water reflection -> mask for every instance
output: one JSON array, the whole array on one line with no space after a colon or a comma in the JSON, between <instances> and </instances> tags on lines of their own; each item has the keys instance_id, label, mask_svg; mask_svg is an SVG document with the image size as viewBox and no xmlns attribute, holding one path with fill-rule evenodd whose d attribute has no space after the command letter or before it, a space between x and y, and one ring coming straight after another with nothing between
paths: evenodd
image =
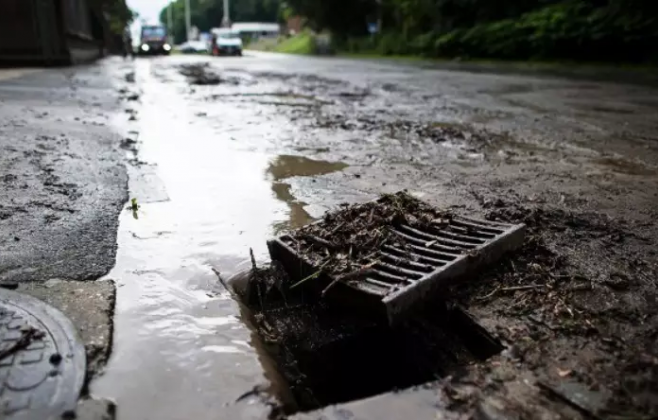
<instances>
[{"instance_id":1,"label":"water reflection","mask_svg":"<svg viewBox=\"0 0 658 420\"><path fill-rule=\"evenodd\" d=\"M292 185L281 181L288 178L299 176L305 177L322 175L342 170L349 165L339 162L332 162L310 159L303 156L287 155L280 155L270 161L266 172L273 178L272 190L275 194L276 198L286 203L289 208L289 221L278 222L273 225L275 233L280 233L285 230L299 228L313 221L313 219L304 208L307 204L296 199L290 190Z\"/></svg>"}]
</instances>

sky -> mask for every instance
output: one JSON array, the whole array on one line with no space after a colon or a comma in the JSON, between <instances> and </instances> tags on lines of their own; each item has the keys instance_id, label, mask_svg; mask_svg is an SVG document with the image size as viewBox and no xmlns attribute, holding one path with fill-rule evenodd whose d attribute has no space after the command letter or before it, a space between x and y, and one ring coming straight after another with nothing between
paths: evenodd
<instances>
[{"instance_id":1,"label":"sky","mask_svg":"<svg viewBox=\"0 0 658 420\"><path fill-rule=\"evenodd\" d=\"M168 4L170 0L127 0L128 6L133 10L138 12L140 16L140 20L145 19L149 23L159 23L159 14L163 7L164 7Z\"/></svg>"}]
</instances>

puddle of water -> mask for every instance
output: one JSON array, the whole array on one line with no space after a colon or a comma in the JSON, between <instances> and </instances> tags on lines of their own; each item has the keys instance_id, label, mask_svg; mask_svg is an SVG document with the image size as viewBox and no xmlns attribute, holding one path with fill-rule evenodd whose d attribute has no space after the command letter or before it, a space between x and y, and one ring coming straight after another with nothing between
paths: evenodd
<instances>
[{"instance_id":1,"label":"puddle of water","mask_svg":"<svg viewBox=\"0 0 658 420\"><path fill-rule=\"evenodd\" d=\"M302 156L288 155L280 155L271 161L267 171L271 174L275 181L297 176L314 176L326 174L339 171L347 168L347 164L339 162L332 162L310 159Z\"/></svg>"},{"instance_id":2,"label":"puddle of water","mask_svg":"<svg viewBox=\"0 0 658 420\"><path fill-rule=\"evenodd\" d=\"M167 85L154 77L152 69L156 61L136 61L136 74L144 93L138 122L141 144L138 157L150 165L131 168L130 190L141 206L136 220L130 211L124 211L120 218L119 243L116 266L108 276L117 282L118 292L114 324L115 334L113 352L104 374L91 384L91 394L117 402L119 419L167 419L265 418L269 409L261 404L235 404L236 399L257 385L276 383L276 377L251 330L242 322L241 309L219 285L212 268L216 268L227 278L249 267L249 250L252 246L258 259L267 256L266 240L278 229L306 222L308 216L281 180L294 176L310 176L342 169L345 165L288 156L272 157L256 150L244 150L222 130L217 131L194 118L195 108L185 104L176 84ZM242 137L253 137L259 126L243 125ZM239 112L225 104L212 104L221 113ZM147 176L140 176L141 170L148 170Z\"/></svg>"},{"instance_id":3,"label":"puddle of water","mask_svg":"<svg viewBox=\"0 0 658 420\"><path fill-rule=\"evenodd\" d=\"M266 172L273 178L272 189L278 199L286 203L289 207L289 219L286 223L282 223L275 225L275 232L279 233L288 229L301 227L313 221L314 220L304 208L307 204L296 199L290 191L291 187L290 183L282 182L285 179L298 176L317 176L339 171L344 169L349 165L339 162L332 162L310 159L302 156L288 155L280 155L270 161Z\"/></svg>"}]
</instances>

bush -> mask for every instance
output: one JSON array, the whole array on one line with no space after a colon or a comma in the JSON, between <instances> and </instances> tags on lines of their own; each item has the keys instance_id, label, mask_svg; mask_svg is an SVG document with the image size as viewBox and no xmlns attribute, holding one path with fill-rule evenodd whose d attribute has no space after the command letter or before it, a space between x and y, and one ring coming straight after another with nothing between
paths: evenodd
<instances>
[{"instance_id":1,"label":"bush","mask_svg":"<svg viewBox=\"0 0 658 420\"><path fill-rule=\"evenodd\" d=\"M305 31L294 36L288 38L279 43L274 49L275 52L294 54L315 54L315 41L313 36Z\"/></svg>"},{"instance_id":2,"label":"bush","mask_svg":"<svg viewBox=\"0 0 658 420\"><path fill-rule=\"evenodd\" d=\"M590 3L573 0L562 3L554 4L521 15L517 18L479 24L468 28L459 28L446 33L432 32L411 37L395 32L389 32L375 37L344 40L338 48L352 52L373 51L386 55L403 54L427 56L512 59L556 59L618 61L639 61L656 60L658 40L658 17L638 11L633 14L620 14L614 9L593 7Z\"/></svg>"},{"instance_id":3,"label":"bush","mask_svg":"<svg viewBox=\"0 0 658 420\"><path fill-rule=\"evenodd\" d=\"M411 53L423 56L430 57L434 55L434 46L436 41L437 33L431 32L413 38L409 46L410 47L408 53Z\"/></svg>"},{"instance_id":4,"label":"bush","mask_svg":"<svg viewBox=\"0 0 658 420\"><path fill-rule=\"evenodd\" d=\"M386 33L378 37L377 42L377 52L384 55L397 55L402 54L409 53L408 42L405 36L400 34L394 33Z\"/></svg>"},{"instance_id":5,"label":"bush","mask_svg":"<svg viewBox=\"0 0 658 420\"><path fill-rule=\"evenodd\" d=\"M652 47L658 39L655 29L649 26L643 27L625 25L611 18L600 10L595 10L586 5L574 2L552 5L523 15L516 19L510 19L475 26L469 29L459 29L439 37L435 44L435 54L441 56L454 56L488 58L521 59L531 58L538 59L555 58L585 60L615 60L638 61L650 58Z\"/></svg>"}]
</instances>

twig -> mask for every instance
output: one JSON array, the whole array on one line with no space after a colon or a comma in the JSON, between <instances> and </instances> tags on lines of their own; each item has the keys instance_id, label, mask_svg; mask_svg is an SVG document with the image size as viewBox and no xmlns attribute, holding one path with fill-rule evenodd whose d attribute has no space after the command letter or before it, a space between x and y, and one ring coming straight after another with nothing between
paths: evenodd
<instances>
[{"instance_id":1,"label":"twig","mask_svg":"<svg viewBox=\"0 0 658 420\"><path fill-rule=\"evenodd\" d=\"M303 234L302 237L316 244L332 250L336 248L338 247L333 243L324 239L318 237L314 235L307 234Z\"/></svg>"},{"instance_id":2,"label":"twig","mask_svg":"<svg viewBox=\"0 0 658 420\"><path fill-rule=\"evenodd\" d=\"M259 396L265 392L264 388L263 390L263 385L255 385L251 390L244 393L240 396L237 398L235 402L239 402L251 396Z\"/></svg>"},{"instance_id":3,"label":"twig","mask_svg":"<svg viewBox=\"0 0 658 420\"><path fill-rule=\"evenodd\" d=\"M41 331L31 328L23 332L22 335L13 345L1 351L0 352L0 361L13 354L27 347L31 344L34 339L41 339L45 334Z\"/></svg>"},{"instance_id":4,"label":"twig","mask_svg":"<svg viewBox=\"0 0 658 420\"><path fill-rule=\"evenodd\" d=\"M336 284L339 282L347 281L366 276L372 272L371 268L380 261L376 261L371 263L364 266L358 270L337 277L320 293L323 298L327 292Z\"/></svg>"},{"instance_id":5,"label":"twig","mask_svg":"<svg viewBox=\"0 0 658 420\"><path fill-rule=\"evenodd\" d=\"M330 261L331 260L327 260L326 262L319 267L318 271L308 276L296 283L291 286L290 289L294 288L300 285L309 280L316 278L321 274L323 269Z\"/></svg>"},{"instance_id":6,"label":"twig","mask_svg":"<svg viewBox=\"0 0 658 420\"><path fill-rule=\"evenodd\" d=\"M570 287L567 288L568 291L588 291L592 290L592 285L589 283L582 283L580 284L574 285Z\"/></svg>"},{"instance_id":7,"label":"twig","mask_svg":"<svg viewBox=\"0 0 658 420\"><path fill-rule=\"evenodd\" d=\"M549 286L545 284L542 285L535 285L517 286L502 288L498 289L501 291L506 291L504 292L511 291L515 291L528 290L547 287Z\"/></svg>"},{"instance_id":8,"label":"twig","mask_svg":"<svg viewBox=\"0 0 658 420\"><path fill-rule=\"evenodd\" d=\"M486 295L484 296L474 298L479 301L485 300L491 297L497 293L500 289L500 287L496 287L493 291Z\"/></svg>"},{"instance_id":9,"label":"twig","mask_svg":"<svg viewBox=\"0 0 658 420\"><path fill-rule=\"evenodd\" d=\"M253 282L255 285L259 300L260 308L262 309L264 308L263 303L263 299L260 285L259 273L252 247L249 249L252 266Z\"/></svg>"},{"instance_id":10,"label":"twig","mask_svg":"<svg viewBox=\"0 0 658 420\"><path fill-rule=\"evenodd\" d=\"M345 225L345 222L343 222L329 232L329 235L333 235L334 234Z\"/></svg>"},{"instance_id":11,"label":"twig","mask_svg":"<svg viewBox=\"0 0 658 420\"><path fill-rule=\"evenodd\" d=\"M257 266L253 251L253 249L251 248L249 249L251 261L253 270L256 271L257 271Z\"/></svg>"},{"instance_id":12,"label":"twig","mask_svg":"<svg viewBox=\"0 0 658 420\"><path fill-rule=\"evenodd\" d=\"M222 277L220 272L216 269L213 267L211 267L212 271L214 272L218 279L220 283L233 298L237 300L237 297L235 293L230 289L225 281Z\"/></svg>"}]
</instances>

